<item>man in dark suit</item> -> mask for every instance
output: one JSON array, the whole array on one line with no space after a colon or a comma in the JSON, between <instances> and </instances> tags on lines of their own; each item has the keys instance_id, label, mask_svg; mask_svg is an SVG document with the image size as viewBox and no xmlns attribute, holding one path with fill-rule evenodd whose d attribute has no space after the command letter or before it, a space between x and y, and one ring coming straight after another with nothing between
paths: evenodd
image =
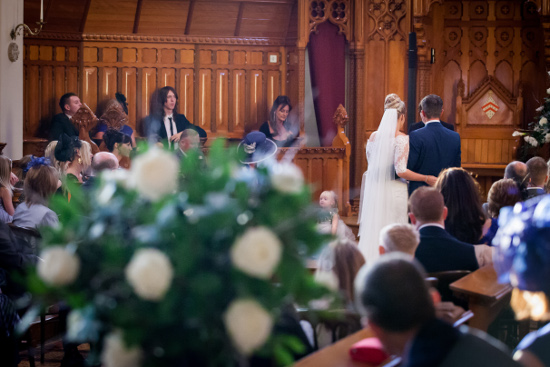
<instances>
[{"instance_id":1,"label":"man in dark suit","mask_svg":"<svg viewBox=\"0 0 550 367\"><path fill-rule=\"evenodd\" d=\"M427 120L423 114L421 113L422 111L422 106L420 102L418 109L419 107L419 112L421 117L421 121L415 123L410 126L409 133L424 127ZM440 120L440 123L446 128L452 131L454 131L454 125L451 124Z\"/></svg>"},{"instance_id":2,"label":"man in dark suit","mask_svg":"<svg viewBox=\"0 0 550 367\"><path fill-rule=\"evenodd\" d=\"M58 140L60 135L64 133L71 137L79 135L79 131L73 124L70 119L80 108L82 104L79 97L73 93L66 93L60 98L59 105L62 111L62 113L55 115L52 120L49 132L49 141Z\"/></svg>"},{"instance_id":3,"label":"man in dark suit","mask_svg":"<svg viewBox=\"0 0 550 367\"><path fill-rule=\"evenodd\" d=\"M415 258L422 264L428 273L435 272L455 270L475 270L479 268L479 264L476 255L475 245L464 243L451 236L444 228L445 219L447 215L447 209L444 205L444 200L442 194L434 188L425 187L421 187L412 194L409 200L409 205L410 211L409 216L412 224L419 230L420 236L420 242L415 254Z\"/></svg>"},{"instance_id":4,"label":"man in dark suit","mask_svg":"<svg viewBox=\"0 0 550 367\"><path fill-rule=\"evenodd\" d=\"M181 133L186 129L192 129L198 132L200 138L207 138L205 130L200 127L190 123L188 119L183 115L177 113L177 104L178 96L174 88L167 86L160 89L157 94L158 102L153 114L149 116L145 119L145 124L148 136L153 136L162 141L167 140L170 147L177 148L177 143L181 137Z\"/></svg>"},{"instance_id":5,"label":"man in dark suit","mask_svg":"<svg viewBox=\"0 0 550 367\"><path fill-rule=\"evenodd\" d=\"M451 167L460 167L461 163L461 155L460 138L459 134L443 127L438 119L442 111L443 103L442 99L436 95L428 95L421 101L422 109L421 114L426 120L426 126L413 132L409 136L410 149L407 168L414 172L425 175L429 175L438 176L443 169ZM425 186L427 183L412 180L409 184L409 196L416 189L421 186Z\"/></svg>"},{"instance_id":6,"label":"man in dark suit","mask_svg":"<svg viewBox=\"0 0 550 367\"><path fill-rule=\"evenodd\" d=\"M543 158L537 156L530 159L526 162L530 179L527 189L527 199L546 194L545 187L548 180L548 166L546 162Z\"/></svg>"}]
</instances>

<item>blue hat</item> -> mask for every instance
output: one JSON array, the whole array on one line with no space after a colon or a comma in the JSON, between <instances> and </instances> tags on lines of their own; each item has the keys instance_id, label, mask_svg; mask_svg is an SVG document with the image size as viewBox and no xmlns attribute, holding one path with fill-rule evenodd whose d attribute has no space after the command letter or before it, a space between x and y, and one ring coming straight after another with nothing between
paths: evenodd
<instances>
[{"instance_id":1,"label":"blue hat","mask_svg":"<svg viewBox=\"0 0 550 367\"><path fill-rule=\"evenodd\" d=\"M533 292L541 291L550 297L550 194L534 198L522 203L518 203L513 207L506 207L501 209L499 217L499 229L492 244L497 245L494 265L501 283L508 283L519 289Z\"/></svg>"},{"instance_id":2,"label":"blue hat","mask_svg":"<svg viewBox=\"0 0 550 367\"><path fill-rule=\"evenodd\" d=\"M252 131L246 135L237 148L239 152L245 158L241 158L241 163L248 164L258 163L274 155L277 150L277 146L272 140L268 139L264 133L257 131Z\"/></svg>"}]
</instances>

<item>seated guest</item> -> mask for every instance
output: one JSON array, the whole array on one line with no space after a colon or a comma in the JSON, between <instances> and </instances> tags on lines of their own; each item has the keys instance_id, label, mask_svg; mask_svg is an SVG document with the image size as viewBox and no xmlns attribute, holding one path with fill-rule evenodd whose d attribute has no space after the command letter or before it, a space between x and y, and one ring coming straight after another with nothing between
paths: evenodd
<instances>
[{"instance_id":1,"label":"seated guest","mask_svg":"<svg viewBox=\"0 0 550 367\"><path fill-rule=\"evenodd\" d=\"M353 283L356 275L360 268L365 264L365 260L358 248L356 243L348 239L342 238L331 243L324 249L319 258L318 263L318 267L316 273L316 278L323 277L325 272L331 272L335 280L334 288L338 289L343 295L347 305L353 309L355 298Z\"/></svg>"},{"instance_id":2,"label":"seated guest","mask_svg":"<svg viewBox=\"0 0 550 367\"><path fill-rule=\"evenodd\" d=\"M481 243L485 243L491 245L494 237L498 229L498 218L501 208L514 205L522 199L517 184L511 179L502 179L495 182L491 187L488 194L488 212L491 217L491 226L481 240Z\"/></svg>"},{"instance_id":3,"label":"seated guest","mask_svg":"<svg viewBox=\"0 0 550 367\"><path fill-rule=\"evenodd\" d=\"M50 127L49 136L50 141L58 139L61 134L65 134L71 137L75 136L78 137L79 131L70 120L73 115L75 115L82 105L79 97L73 93L66 93L60 98L59 105L62 111L62 113L55 115L52 120Z\"/></svg>"},{"instance_id":4,"label":"seated guest","mask_svg":"<svg viewBox=\"0 0 550 367\"><path fill-rule=\"evenodd\" d=\"M126 169L130 167L130 155L132 151L132 142L130 136L126 135L119 131L114 129L108 129L103 136L103 140L108 151L116 156L119 162L119 166Z\"/></svg>"},{"instance_id":5,"label":"seated guest","mask_svg":"<svg viewBox=\"0 0 550 367\"><path fill-rule=\"evenodd\" d=\"M259 131L265 134L268 139L273 140L278 147L288 147L294 144L299 133L298 127L293 124L288 118L292 107L290 103L290 99L286 96L278 96L274 102L269 115L269 120L263 123L260 128Z\"/></svg>"},{"instance_id":6,"label":"seated guest","mask_svg":"<svg viewBox=\"0 0 550 367\"><path fill-rule=\"evenodd\" d=\"M252 131L246 135L244 139L240 142L237 148L238 152L240 155L240 162L249 167L254 168L259 164L273 158L273 157L277 152L277 145L270 139L268 139L264 133L257 131Z\"/></svg>"},{"instance_id":7,"label":"seated guest","mask_svg":"<svg viewBox=\"0 0 550 367\"><path fill-rule=\"evenodd\" d=\"M527 191L527 199L537 196L546 194L545 189L546 184L548 180L548 166L544 159L540 157L534 157L525 162L528 169L530 180L528 184Z\"/></svg>"},{"instance_id":8,"label":"seated guest","mask_svg":"<svg viewBox=\"0 0 550 367\"><path fill-rule=\"evenodd\" d=\"M401 224L397 223L395 224L391 224L383 228L380 233L380 244L379 249L380 255L387 254L385 253L399 252L407 254L414 258L416 250L420 241L420 236L418 231L410 224Z\"/></svg>"},{"instance_id":9,"label":"seated guest","mask_svg":"<svg viewBox=\"0 0 550 367\"><path fill-rule=\"evenodd\" d=\"M13 195L12 184L10 183L11 175L12 164L11 159L0 155L0 222L9 223L13 221L14 208L12 199Z\"/></svg>"},{"instance_id":10,"label":"seated guest","mask_svg":"<svg viewBox=\"0 0 550 367\"><path fill-rule=\"evenodd\" d=\"M428 121L428 119L425 114L422 114L422 104L420 103L418 107L418 110L422 120L416 123L412 124L409 130L409 133L424 127L426 122ZM454 131L454 125L451 124L440 120L441 125L448 129L452 131ZM443 109L441 112L441 117L443 114Z\"/></svg>"},{"instance_id":11,"label":"seated guest","mask_svg":"<svg viewBox=\"0 0 550 367\"><path fill-rule=\"evenodd\" d=\"M128 125L128 105L126 101L126 97L120 93L115 93L116 99L109 100L106 105L103 113L99 119L99 121L95 131L94 139L102 140L105 132L109 129L114 129L130 137L132 143L132 147L136 146L134 130Z\"/></svg>"},{"instance_id":12,"label":"seated guest","mask_svg":"<svg viewBox=\"0 0 550 367\"><path fill-rule=\"evenodd\" d=\"M436 318L433 301L425 281L426 275L420 264L403 254L397 253L381 257L379 261L369 267L363 267L356 278L356 293L360 310L367 319L370 328L378 338L388 353L402 357L401 367L456 366L480 367L495 366L504 367L517 365L510 356L504 345L482 332L471 329L464 326L458 329Z\"/></svg>"},{"instance_id":13,"label":"seated guest","mask_svg":"<svg viewBox=\"0 0 550 367\"><path fill-rule=\"evenodd\" d=\"M176 155L180 161L186 159L190 150L194 150L197 154L197 158L200 162L200 167L205 169L206 161L205 157L200 147L200 136L195 130L191 129L185 129L182 133L181 137L178 143L178 148L176 151Z\"/></svg>"},{"instance_id":14,"label":"seated guest","mask_svg":"<svg viewBox=\"0 0 550 367\"><path fill-rule=\"evenodd\" d=\"M474 245L462 242L450 235L445 229L445 219L447 215L447 208L444 206L443 195L434 188L422 187L413 192L409 200L409 205L410 211L409 215L411 222L418 230L420 234L420 242L415 254L416 259L420 262L429 273L453 270L477 270L479 266Z\"/></svg>"},{"instance_id":15,"label":"seated guest","mask_svg":"<svg viewBox=\"0 0 550 367\"><path fill-rule=\"evenodd\" d=\"M463 242L474 244L480 243L483 231L483 227L487 220L482 209L480 188L478 183L474 179L471 174L462 168L449 168L441 172L438 178L435 187L443 194L445 205L449 211L445 221L445 229L454 237ZM491 223L487 222L487 228Z\"/></svg>"},{"instance_id":16,"label":"seated guest","mask_svg":"<svg viewBox=\"0 0 550 367\"><path fill-rule=\"evenodd\" d=\"M61 174L61 165L59 161L55 158L55 149L57 145L57 140L54 140L49 143L46 148L44 153L44 157L49 159L50 161L50 165L53 167Z\"/></svg>"},{"instance_id":17,"label":"seated guest","mask_svg":"<svg viewBox=\"0 0 550 367\"><path fill-rule=\"evenodd\" d=\"M92 175L88 179L83 185L84 188L90 188L94 186L96 182L96 176L100 174L100 172L106 170L111 171L119 169L119 161L117 157L113 153L107 152L97 152L93 157L91 166L92 170Z\"/></svg>"},{"instance_id":18,"label":"seated guest","mask_svg":"<svg viewBox=\"0 0 550 367\"><path fill-rule=\"evenodd\" d=\"M25 202L19 205L15 211L13 222L16 226L35 228L42 226L56 226L59 222L57 214L46 206L51 195L55 193L58 187L59 176L57 171L53 167L49 166L49 160L46 158L39 158L33 157L29 164L24 186Z\"/></svg>"},{"instance_id":19,"label":"seated guest","mask_svg":"<svg viewBox=\"0 0 550 367\"><path fill-rule=\"evenodd\" d=\"M525 163L518 161L512 161L507 165L505 169L504 178L509 178L514 180L518 186L522 194L522 198L524 201L527 197L527 186L529 179L529 171L527 166Z\"/></svg>"},{"instance_id":20,"label":"seated guest","mask_svg":"<svg viewBox=\"0 0 550 367\"><path fill-rule=\"evenodd\" d=\"M198 132L201 138L207 138L205 130L198 126L191 124L185 115L177 113L177 106L178 97L177 93L173 87L167 86L162 88L158 92L158 99L153 107L152 114L145 119L145 124L147 132L147 136L149 136L162 141L167 140L170 147L175 148L175 144L180 140L183 130L188 129L193 129Z\"/></svg>"},{"instance_id":21,"label":"seated guest","mask_svg":"<svg viewBox=\"0 0 550 367\"><path fill-rule=\"evenodd\" d=\"M550 321L550 258L549 254L550 242L550 218L548 210L550 203L550 197L546 196L538 200L531 200L516 206L513 210L509 208L503 209L500 223L504 229L498 233L494 240L497 251L495 258L495 267L500 282L510 284L514 287L510 303L516 314L516 319L529 319L537 321ZM550 324L547 325L527 335L518 345L514 358L526 367L537 367L550 366Z\"/></svg>"}]
</instances>

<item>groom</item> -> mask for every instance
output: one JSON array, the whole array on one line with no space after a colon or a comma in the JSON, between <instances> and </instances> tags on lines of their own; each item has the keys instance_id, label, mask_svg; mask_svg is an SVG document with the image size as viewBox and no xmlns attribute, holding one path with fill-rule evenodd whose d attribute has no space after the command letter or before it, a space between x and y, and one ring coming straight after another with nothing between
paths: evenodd
<instances>
[{"instance_id":1,"label":"groom","mask_svg":"<svg viewBox=\"0 0 550 367\"><path fill-rule=\"evenodd\" d=\"M461 163L461 151L460 138L459 134L444 127L440 122L440 116L442 112L443 102L439 96L433 94L424 97L421 103L422 110L421 112L422 120L426 120L425 127L419 129L411 132L409 138L410 149L407 168L414 172L426 175L438 176L443 169L451 167L460 167ZM427 183L412 180L409 184L409 196L416 189L421 186L425 186Z\"/></svg>"}]
</instances>

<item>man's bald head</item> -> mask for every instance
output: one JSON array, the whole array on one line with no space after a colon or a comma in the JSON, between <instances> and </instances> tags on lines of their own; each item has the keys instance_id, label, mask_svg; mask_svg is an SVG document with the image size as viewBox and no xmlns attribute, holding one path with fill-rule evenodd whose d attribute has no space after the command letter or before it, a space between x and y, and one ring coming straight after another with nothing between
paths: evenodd
<instances>
[{"instance_id":1,"label":"man's bald head","mask_svg":"<svg viewBox=\"0 0 550 367\"><path fill-rule=\"evenodd\" d=\"M95 172L99 172L103 170L114 170L119 168L119 163L117 157L113 153L107 152L97 152L93 157L92 168Z\"/></svg>"},{"instance_id":2,"label":"man's bald head","mask_svg":"<svg viewBox=\"0 0 550 367\"><path fill-rule=\"evenodd\" d=\"M528 167L525 163L518 161L511 161L507 166L505 170L504 178L508 178L512 179L519 184L523 182L528 173Z\"/></svg>"}]
</instances>

